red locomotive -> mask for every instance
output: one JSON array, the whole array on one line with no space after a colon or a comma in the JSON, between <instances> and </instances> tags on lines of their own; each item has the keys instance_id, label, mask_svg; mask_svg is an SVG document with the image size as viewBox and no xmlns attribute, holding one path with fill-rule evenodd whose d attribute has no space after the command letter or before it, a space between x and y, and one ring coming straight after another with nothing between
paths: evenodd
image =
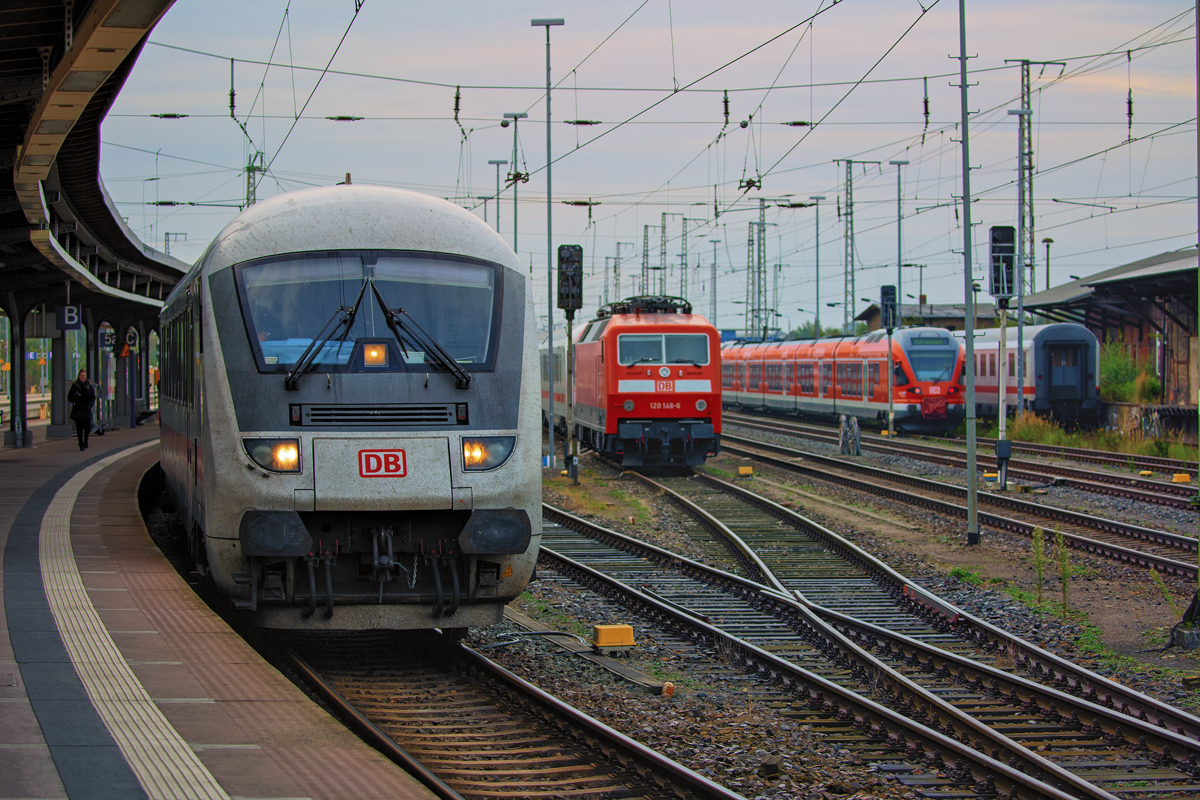
<instances>
[{"instance_id":1,"label":"red locomotive","mask_svg":"<svg viewBox=\"0 0 1200 800\"><path fill-rule=\"evenodd\" d=\"M878 330L863 336L729 345L723 351L723 403L748 408L830 419L843 415L853 416L864 422L885 424L888 407L888 352L886 331ZM907 328L894 331L892 349L894 372L893 403L896 429L912 432L945 433L955 428L966 417L962 381L964 359L962 343L947 330L936 328Z\"/></svg>"},{"instance_id":2,"label":"red locomotive","mask_svg":"<svg viewBox=\"0 0 1200 800\"><path fill-rule=\"evenodd\" d=\"M576 338L574 353L576 373L574 422L581 443L625 466L673 465L692 466L719 452L721 426L720 341L717 330L702 316L693 314L691 304L679 297L647 296L630 298L601 307ZM565 401L558 389L564 348L556 347L556 381L555 424L565 432ZM549 360L543 344L542 361L542 394L544 415L548 404L547 368Z\"/></svg>"}]
</instances>

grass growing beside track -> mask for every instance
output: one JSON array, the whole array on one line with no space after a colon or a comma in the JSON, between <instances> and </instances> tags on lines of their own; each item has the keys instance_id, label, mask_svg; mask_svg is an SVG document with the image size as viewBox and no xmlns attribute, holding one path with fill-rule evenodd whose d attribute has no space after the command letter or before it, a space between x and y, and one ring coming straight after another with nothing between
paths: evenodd
<instances>
[{"instance_id":1,"label":"grass growing beside track","mask_svg":"<svg viewBox=\"0 0 1200 800\"><path fill-rule=\"evenodd\" d=\"M1172 437L1150 438L1113 431L1068 431L1054 421L1030 412L1021 414L1010 420L1007 429L1007 436L1010 440L1030 443L1091 449L1135 456L1151 456L1193 461L1197 459L1197 447ZM992 422L980 425L979 434L983 438L997 438L999 424Z\"/></svg>"}]
</instances>

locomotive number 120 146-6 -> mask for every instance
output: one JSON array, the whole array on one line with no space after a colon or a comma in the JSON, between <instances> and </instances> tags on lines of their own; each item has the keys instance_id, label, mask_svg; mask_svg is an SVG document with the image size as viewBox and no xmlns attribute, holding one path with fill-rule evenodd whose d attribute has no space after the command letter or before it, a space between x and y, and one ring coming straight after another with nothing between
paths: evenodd
<instances>
[{"instance_id":1,"label":"locomotive number 120 146-6","mask_svg":"<svg viewBox=\"0 0 1200 800\"><path fill-rule=\"evenodd\" d=\"M677 410L682 408L682 404L678 402L650 402L649 405L652 410Z\"/></svg>"}]
</instances>

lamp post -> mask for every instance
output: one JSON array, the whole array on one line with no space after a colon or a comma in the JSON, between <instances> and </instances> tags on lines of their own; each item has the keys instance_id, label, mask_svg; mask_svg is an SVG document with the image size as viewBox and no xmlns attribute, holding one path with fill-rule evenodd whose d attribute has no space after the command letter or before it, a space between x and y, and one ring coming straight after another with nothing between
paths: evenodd
<instances>
[{"instance_id":1,"label":"lamp post","mask_svg":"<svg viewBox=\"0 0 1200 800\"><path fill-rule=\"evenodd\" d=\"M717 239L709 239L713 246L713 261L711 266L710 283L710 324L717 325L717 246L723 240Z\"/></svg>"},{"instance_id":2,"label":"lamp post","mask_svg":"<svg viewBox=\"0 0 1200 800\"><path fill-rule=\"evenodd\" d=\"M531 27L545 27L546 61L546 178L547 242L546 252L547 264L547 294L548 346L552 362L554 350L553 315L555 296L555 286L553 278L552 213L552 184L551 180L552 162L551 139L551 50L550 27L565 25L563 18L536 18L531 20ZM555 465L554 436L554 371L550 368L548 378L548 407L550 420L548 438L549 455L548 466L553 469ZM572 343L568 341L565 346L570 349Z\"/></svg>"},{"instance_id":3,"label":"lamp post","mask_svg":"<svg viewBox=\"0 0 1200 800\"><path fill-rule=\"evenodd\" d=\"M514 221L513 249L519 256L518 243L518 183L527 181L528 175L517 170L518 125L519 119L528 117L527 112L504 112L501 127L507 127L510 122L513 126L514 135L513 144L513 152L511 164L513 168L508 174L507 179L512 182L514 192L513 197L514 207L513 211Z\"/></svg>"},{"instance_id":4,"label":"lamp post","mask_svg":"<svg viewBox=\"0 0 1200 800\"><path fill-rule=\"evenodd\" d=\"M902 197L901 168L911 162L905 160L890 160L889 164L897 166L897 265L896 296L898 300L898 312L902 302L902 279ZM896 321L902 324L902 314L897 315L901 318Z\"/></svg>"},{"instance_id":5,"label":"lamp post","mask_svg":"<svg viewBox=\"0 0 1200 800\"><path fill-rule=\"evenodd\" d=\"M497 233L500 233L500 166L509 164L508 160L489 160L487 164L496 166L496 191L495 195L496 201L496 219L495 224ZM485 215L486 213L486 204L485 206Z\"/></svg>"},{"instance_id":6,"label":"lamp post","mask_svg":"<svg viewBox=\"0 0 1200 800\"><path fill-rule=\"evenodd\" d=\"M819 310L821 306L819 284L820 250L820 242L819 205L820 201L827 198L824 196L810 196L809 199L814 201L816 206L815 215L815 236L816 238L815 249L815 330L817 339L821 337L820 314Z\"/></svg>"},{"instance_id":7,"label":"lamp post","mask_svg":"<svg viewBox=\"0 0 1200 800\"><path fill-rule=\"evenodd\" d=\"M1050 287L1050 246L1055 240L1049 237L1045 237L1041 242L1045 245L1046 257L1046 287L1047 291Z\"/></svg>"}]
</instances>

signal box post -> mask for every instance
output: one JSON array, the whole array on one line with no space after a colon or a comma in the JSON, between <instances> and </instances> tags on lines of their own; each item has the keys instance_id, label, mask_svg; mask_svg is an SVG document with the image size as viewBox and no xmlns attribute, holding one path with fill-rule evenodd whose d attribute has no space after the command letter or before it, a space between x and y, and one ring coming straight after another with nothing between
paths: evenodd
<instances>
[{"instance_id":1,"label":"signal box post","mask_svg":"<svg viewBox=\"0 0 1200 800\"><path fill-rule=\"evenodd\" d=\"M1007 439L1007 379L1008 373L1006 332L1007 310L1010 300L1015 294L1016 232L1014 226L993 226L990 230L990 289L1000 309L1000 334L998 352L998 439L1003 440ZM1006 484L1000 483L1001 490L1006 489Z\"/></svg>"},{"instance_id":2,"label":"signal box post","mask_svg":"<svg viewBox=\"0 0 1200 800\"><path fill-rule=\"evenodd\" d=\"M573 318L576 310L581 309L583 280L582 265L582 247L578 245L559 245L558 250L558 308L564 311L567 320L565 393L567 406L566 419L567 436L565 446L568 472L574 484L578 486L578 444L575 436L573 416L574 383L573 332ZM551 350L550 359L552 373L554 355ZM551 417L550 426L555 423Z\"/></svg>"}]
</instances>

